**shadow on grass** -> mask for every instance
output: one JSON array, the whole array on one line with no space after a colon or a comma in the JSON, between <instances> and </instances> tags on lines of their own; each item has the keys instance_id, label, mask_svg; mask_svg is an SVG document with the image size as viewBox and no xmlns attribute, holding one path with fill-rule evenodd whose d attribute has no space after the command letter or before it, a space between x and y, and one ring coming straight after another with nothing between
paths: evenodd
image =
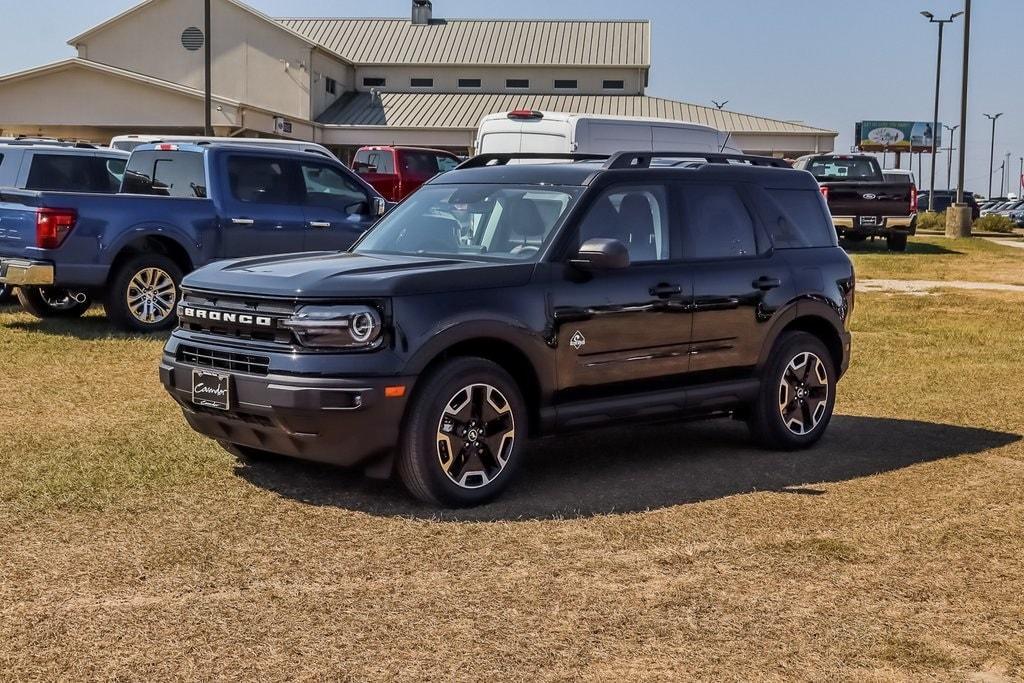
<instances>
[{"instance_id":1,"label":"shadow on grass","mask_svg":"<svg viewBox=\"0 0 1024 683\"><path fill-rule=\"evenodd\" d=\"M916 241L911 237L904 252L890 252L884 239L867 240L860 242L851 242L844 239L840 241L840 246L850 254L889 254L898 257L921 255L963 255L965 252L949 249L938 244Z\"/></svg>"},{"instance_id":2,"label":"shadow on grass","mask_svg":"<svg viewBox=\"0 0 1024 683\"><path fill-rule=\"evenodd\" d=\"M45 319L17 320L7 323L7 328L51 336L70 337L82 340L117 339L146 339L155 340L166 339L170 332L156 332L152 333L130 332L119 330L103 315L97 315L93 313L80 318L65 319L53 318ZM9 310L4 306L0 308L0 313L16 312L17 308Z\"/></svg>"},{"instance_id":3,"label":"shadow on grass","mask_svg":"<svg viewBox=\"0 0 1024 683\"><path fill-rule=\"evenodd\" d=\"M810 450L786 454L753 448L743 424L727 420L656 426L629 426L531 442L516 478L498 501L475 509L444 511L414 502L397 482L372 481L355 472L282 458L240 459L236 473L255 485L308 504L340 507L376 515L452 520L478 521L559 518L642 511L760 491L775 491L801 495L826 495L824 491L809 484L845 481L931 461L984 451L1019 441L1020 435L957 426L895 419L836 416L821 444Z\"/></svg>"}]
</instances>

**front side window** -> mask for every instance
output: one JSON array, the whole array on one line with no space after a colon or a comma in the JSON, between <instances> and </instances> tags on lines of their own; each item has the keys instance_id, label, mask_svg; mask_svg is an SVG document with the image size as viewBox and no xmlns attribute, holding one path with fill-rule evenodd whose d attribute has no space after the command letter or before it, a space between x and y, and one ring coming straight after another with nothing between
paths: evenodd
<instances>
[{"instance_id":1,"label":"front side window","mask_svg":"<svg viewBox=\"0 0 1024 683\"><path fill-rule=\"evenodd\" d=\"M272 204L296 204L301 191L296 178L297 170L293 162L268 157L246 156L233 156L228 159L228 174L231 193L239 201L249 203Z\"/></svg>"},{"instance_id":2,"label":"front side window","mask_svg":"<svg viewBox=\"0 0 1024 683\"><path fill-rule=\"evenodd\" d=\"M207 194L206 174L203 155L198 152L145 150L133 152L125 171L121 190L126 193L159 196L186 198L206 198Z\"/></svg>"},{"instance_id":3,"label":"front side window","mask_svg":"<svg viewBox=\"0 0 1024 683\"><path fill-rule=\"evenodd\" d=\"M378 223L356 247L355 252L445 255L504 261L534 261L553 236L580 192L580 188L491 185L427 185L413 194Z\"/></svg>"},{"instance_id":4,"label":"front side window","mask_svg":"<svg viewBox=\"0 0 1024 683\"><path fill-rule=\"evenodd\" d=\"M628 248L631 262L636 263L668 260L670 256L670 232L665 187L658 185L639 185L635 186L618 186L605 191L591 206L579 227L577 248L589 239L599 238L619 240Z\"/></svg>"},{"instance_id":5,"label":"front side window","mask_svg":"<svg viewBox=\"0 0 1024 683\"><path fill-rule=\"evenodd\" d=\"M460 164L459 160L445 155L436 155L437 168L440 173L444 173L452 170Z\"/></svg>"},{"instance_id":6,"label":"front side window","mask_svg":"<svg viewBox=\"0 0 1024 683\"><path fill-rule=\"evenodd\" d=\"M305 189L305 204L312 206L341 209L350 214L359 214L365 211L367 199L366 193L360 185L333 167L325 165L302 163L302 173Z\"/></svg>"},{"instance_id":7,"label":"front side window","mask_svg":"<svg viewBox=\"0 0 1024 683\"><path fill-rule=\"evenodd\" d=\"M378 174L391 175L395 173L393 155L391 151L387 150L359 150L356 155L353 162L353 168L356 172L361 174L374 173Z\"/></svg>"},{"instance_id":8,"label":"front side window","mask_svg":"<svg viewBox=\"0 0 1024 683\"><path fill-rule=\"evenodd\" d=\"M736 188L729 185L703 184L693 184L682 187L682 196L686 218L684 226L689 244L689 251L694 259L724 259L756 256L757 252L754 222Z\"/></svg>"}]
</instances>

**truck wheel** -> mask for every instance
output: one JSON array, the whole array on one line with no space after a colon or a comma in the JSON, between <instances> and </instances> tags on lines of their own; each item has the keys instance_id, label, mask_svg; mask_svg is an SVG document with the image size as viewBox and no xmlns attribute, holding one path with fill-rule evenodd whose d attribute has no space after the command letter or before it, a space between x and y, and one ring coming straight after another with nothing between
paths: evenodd
<instances>
[{"instance_id":1,"label":"truck wheel","mask_svg":"<svg viewBox=\"0 0 1024 683\"><path fill-rule=\"evenodd\" d=\"M887 236L886 241L888 250L895 252L902 252L906 251L908 239L907 234L898 233Z\"/></svg>"},{"instance_id":2,"label":"truck wheel","mask_svg":"<svg viewBox=\"0 0 1024 683\"><path fill-rule=\"evenodd\" d=\"M182 272L175 262L165 255L151 252L134 256L120 266L111 279L104 306L109 319L121 328L134 331L147 332L166 330L176 325L176 307L179 296Z\"/></svg>"},{"instance_id":3,"label":"truck wheel","mask_svg":"<svg viewBox=\"0 0 1024 683\"><path fill-rule=\"evenodd\" d=\"M455 507L478 505L496 497L509 482L518 466L528 429L526 406L519 387L510 375L493 362L479 358L457 358L442 365L423 379L409 407L397 465L401 480L414 496L427 503Z\"/></svg>"},{"instance_id":4,"label":"truck wheel","mask_svg":"<svg viewBox=\"0 0 1024 683\"><path fill-rule=\"evenodd\" d=\"M17 297L22 307L33 316L42 319L52 318L65 319L81 317L92 305L91 299L83 292L64 289L45 287L18 287L16 291Z\"/></svg>"},{"instance_id":5,"label":"truck wheel","mask_svg":"<svg viewBox=\"0 0 1024 683\"><path fill-rule=\"evenodd\" d=\"M747 422L754 439L763 447L775 450L793 450L810 447L821 438L831 419L835 402L836 375L831 355L820 339L806 332L788 332L779 338L761 377L761 385L758 398L751 407Z\"/></svg>"},{"instance_id":6,"label":"truck wheel","mask_svg":"<svg viewBox=\"0 0 1024 683\"><path fill-rule=\"evenodd\" d=\"M14 287L4 284L0 284L0 304L11 302L15 297Z\"/></svg>"}]
</instances>

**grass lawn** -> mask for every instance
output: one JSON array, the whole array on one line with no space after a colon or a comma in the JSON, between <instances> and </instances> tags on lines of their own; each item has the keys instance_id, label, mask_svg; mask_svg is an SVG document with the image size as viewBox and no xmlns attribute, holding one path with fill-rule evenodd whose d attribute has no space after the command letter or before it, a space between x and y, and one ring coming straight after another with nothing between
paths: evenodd
<instances>
[{"instance_id":1,"label":"grass lawn","mask_svg":"<svg viewBox=\"0 0 1024 683\"><path fill-rule=\"evenodd\" d=\"M1024 676L1024 414L1024 295L986 292L927 295L867 294L857 297L853 368L841 384L836 418L819 448L793 455L751 449L741 425L724 421L596 432L532 445L519 479L499 502L473 511L440 514L411 502L399 487L330 468L287 461L238 461L190 431L157 382L160 339L108 335L100 316L69 324L39 323L12 308L0 310L0 679L173 679L632 680L673 679L1018 680ZM915 240L959 253L857 254L862 277L894 277L888 262L932 280L944 259L965 271L1008 258L993 244Z\"/></svg>"},{"instance_id":2,"label":"grass lawn","mask_svg":"<svg viewBox=\"0 0 1024 683\"><path fill-rule=\"evenodd\" d=\"M884 240L854 244L842 243L854 260L859 278L892 278L899 279L980 281L1024 285L1024 250L997 244L984 239L958 240L927 236L910 237L906 253L894 253L887 251Z\"/></svg>"}]
</instances>

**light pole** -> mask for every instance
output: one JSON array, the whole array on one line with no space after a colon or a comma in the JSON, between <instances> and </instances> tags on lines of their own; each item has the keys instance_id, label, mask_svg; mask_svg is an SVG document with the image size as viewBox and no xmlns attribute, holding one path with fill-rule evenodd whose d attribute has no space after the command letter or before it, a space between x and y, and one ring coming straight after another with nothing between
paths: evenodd
<instances>
[{"instance_id":1,"label":"light pole","mask_svg":"<svg viewBox=\"0 0 1024 683\"><path fill-rule=\"evenodd\" d=\"M994 175L994 143L996 124L997 119L1004 114L1001 112L994 115L984 114L986 118L990 119L992 124L991 128L990 163L990 171L988 187L988 197L991 198L992 194L992 179Z\"/></svg>"},{"instance_id":2,"label":"light pole","mask_svg":"<svg viewBox=\"0 0 1024 683\"><path fill-rule=\"evenodd\" d=\"M947 160L947 191L951 190L951 179L952 153L957 149L953 147L953 139L955 132L959 127L960 124L952 126L944 125L944 128L950 132L949 146L945 149L948 153Z\"/></svg>"},{"instance_id":3,"label":"light pole","mask_svg":"<svg viewBox=\"0 0 1024 683\"><path fill-rule=\"evenodd\" d=\"M1018 199L1024 199L1024 155L1020 159L1020 173L1018 179Z\"/></svg>"},{"instance_id":4,"label":"light pole","mask_svg":"<svg viewBox=\"0 0 1024 683\"><path fill-rule=\"evenodd\" d=\"M952 22L964 12L956 12L947 19L938 19L930 12L922 10L921 14L928 19L929 23L934 23L938 25L938 40L934 107L932 133L932 143L930 190L928 204L928 211L934 211L934 205L936 164L936 137L939 132L939 124L938 119L941 76L942 47L943 41L943 31L945 24Z\"/></svg>"}]
</instances>

